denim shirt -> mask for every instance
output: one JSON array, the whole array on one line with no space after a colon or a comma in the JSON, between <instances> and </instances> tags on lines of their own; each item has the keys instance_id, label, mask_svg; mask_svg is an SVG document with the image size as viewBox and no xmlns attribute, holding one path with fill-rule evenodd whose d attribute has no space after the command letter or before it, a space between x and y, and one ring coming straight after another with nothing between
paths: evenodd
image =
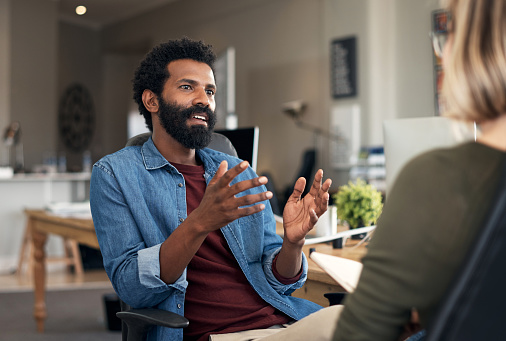
<instances>
[{"instance_id":1,"label":"denim shirt","mask_svg":"<svg viewBox=\"0 0 506 341\"><path fill-rule=\"evenodd\" d=\"M185 292L187 287L186 270L173 284L167 284L160 279L159 247L167 238L187 217L185 179L159 152L150 138L144 145L127 147L103 158L94 165L91 178L90 198L93 220L104 261L105 269L115 290L121 299L134 308L155 307L184 315ZM272 272L272 262L282 245L282 238L276 234L274 217L268 201L264 201L266 208L261 212L238 219L225 226L221 230L242 271L259 296L272 306L296 320L320 309L319 304L289 296L296 289L301 288L307 277L307 261L303 254L301 279L287 286L279 282ZM206 184L210 181L216 172L221 161L226 160L230 169L242 160L220 152L205 148L196 152L204 164ZM156 327L149 333L148 340L182 340L182 329ZM256 177L255 171L249 168L234 179L232 183ZM249 190L243 194L258 193L266 190L263 185Z\"/></svg>"}]
</instances>

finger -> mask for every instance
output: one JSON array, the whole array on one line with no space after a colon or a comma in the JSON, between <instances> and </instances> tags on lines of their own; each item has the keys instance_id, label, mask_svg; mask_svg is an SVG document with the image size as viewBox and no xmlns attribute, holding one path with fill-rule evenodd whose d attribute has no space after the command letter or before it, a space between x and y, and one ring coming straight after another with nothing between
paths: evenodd
<instances>
[{"instance_id":1,"label":"finger","mask_svg":"<svg viewBox=\"0 0 506 341\"><path fill-rule=\"evenodd\" d=\"M263 185L265 185L268 181L268 180L265 176L261 176L256 178L248 180L241 181L231 186L231 195L235 195L249 189Z\"/></svg>"},{"instance_id":2,"label":"finger","mask_svg":"<svg viewBox=\"0 0 506 341\"><path fill-rule=\"evenodd\" d=\"M223 176L227 171L228 165L227 160L226 162L225 160L221 162L218 168L218 169L212 179L210 180L209 185L212 185L218 182Z\"/></svg>"},{"instance_id":3,"label":"finger","mask_svg":"<svg viewBox=\"0 0 506 341\"><path fill-rule=\"evenodd\" d=\"M262 193L256 194L246 195L236 198L235 205L238 207L248 206L254 204L258 203L262 201L268 200L273 197L273 193L269 191L267 191Z\"/></svg>"},{"instance_id":4,"label":"finger","mask_svg":"<svg viewBox=\"0 0 506 341\"><path fill-rule=\"evenodd\" d=\"M324 170L320 169L316 172L313 183L309 192L312 196L316 198L318 194L318 191L321 189L322 185L323 171Z\"/></svg>"},{"instance_id":5,"label":"finger","mask_svg":"<svg viewBox=\"0 0 506 341\"><path fill-rule=\"evenodd\" d=\"M323 183L322 188L323 191L328 192L332 184L332 180L330 179L325 179L327 180Z\"/></svg>"},{"instance_id":6,"label":"finger","mask_svg":"<svg viewBox=\"0 0 506 341\"><path fill-rule=\"evenodd\" d=\"M311 230L317 222L318 220L318 216L315 211L316 210L311 209L309 212L310 224Z\"/></svg>"},{"instance_id":7,"label":"finger","mask_svg":"<svg viewBox=\"0 0 506 341\"><path fill-rule=\"evenodd\" d=\"M243 161L238 164L229 170L224 173L219 180L219 186L224 187L229 186L232 181L234 178L245 170L246 170L249 164L247 161ZM220 166L221 168L221 163Z\"/></svg>"},{"instance_id":8,"label":"finger","mask_svg":"<svg viewBox=\"0 0 506 341\"><path fill-rule=\"evenodd\" d=\"M316 208L316 212L319 218L323 213L327 211L329 203L330 195L328 192L332 183L331 179L327 179L323 184L319 191L318 190L318 195L315 199Z\"/></svg>"},{"instance_id":9,"label":"finger","mask_svg":"<svg viewBox=\"0 0 506 341\"><path fill-rule=\"evenodd\" d=\"M265 209L265 204L261 203L256 205L251 206L238 208L237 213L238 211L238 216L236 219L250 215L260 212Z\"/></svg>"},{"instance_id":10,"label":"finger","mask_svg":"<svg viewBox=\"0 0 506 341\"><path fill-rule=\"evenodd\" d=\"M300 177L296 182L294 186L294 189L289 199L289 200L293 200L297 201L300 200L306 184L306 180L304 177Z\"/></svg>"},{"instance_id":11,"label":"finger","mask_svg":"<svg viewBox=\"0 0 506 341\"><path fill-rule=\"evenodd\" d=\"M318 190L318 194L316 198L317 206L322 201L328 201L330 197L330 196L328 193L329 190L332 183L333 182L329 179L327 179L322 185L320 189Z\"/></svg>"},{"instance_id":12,"label":"finger","mask_svg":"<svg viewBox=\"0 0 506 341\"><path fill-rule=\"evenodd\" d=\"M318 217L319 217L324 213L327 211L328 207L329 199L329 195L328 193L324 193L323 197L319 201L316 206L316 210L315 210Z\"/></svg>"}]
</instances>

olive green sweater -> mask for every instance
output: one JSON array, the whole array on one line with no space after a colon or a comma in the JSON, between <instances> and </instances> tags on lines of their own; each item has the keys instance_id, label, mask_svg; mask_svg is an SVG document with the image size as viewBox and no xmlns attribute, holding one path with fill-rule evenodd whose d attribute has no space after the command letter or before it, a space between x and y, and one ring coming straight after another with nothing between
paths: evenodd
<instances>
[{"instance_id":1,"label":"olive green sweater","mask_svg":"<svg viewBox=\"0 0 506 341\"><path fill-rule=\"evenodd\" d=\"M483 224L494 198L506 159L506 154L479 143L470 142L453 148L435 150L416 157L401 172L388 196L367 254L363 260L364 267L357 289L344 303L344 309L338 322L334 337L334 341L373 340L397 340L404 326L409 320L412 306L418 310L422 327L426 327L435 313L441 300Z\"/></svg>"}]
</instances>

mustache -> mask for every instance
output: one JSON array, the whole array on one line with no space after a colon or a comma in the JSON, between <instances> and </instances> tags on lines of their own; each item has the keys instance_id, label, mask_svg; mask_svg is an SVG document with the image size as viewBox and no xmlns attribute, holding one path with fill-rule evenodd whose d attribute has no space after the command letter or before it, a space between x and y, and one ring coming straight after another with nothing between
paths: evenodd
<instances>
[{"instance_id":1,"label":"mustache","mask_svg":"<svg viewBox=\"0 0 506 341\"><path fill-rule=\"evenodd\" d=\"M215 112L208 107L197 106L193 106L182 110L183 117L190 118L196 114L203 113L207 115L208 119L209 120L210 120L214 119L215 113Z\"/></svg>"}]
</instances>

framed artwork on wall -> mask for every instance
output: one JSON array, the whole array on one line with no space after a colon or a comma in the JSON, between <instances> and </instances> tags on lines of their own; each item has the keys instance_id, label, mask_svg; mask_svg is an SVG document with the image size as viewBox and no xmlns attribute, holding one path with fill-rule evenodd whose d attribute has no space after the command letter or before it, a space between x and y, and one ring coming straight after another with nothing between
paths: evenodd
<instances>
[{"instance_id":1,"label":"framed artwork on wall","mask_svg":"<svg viewBox=\"0 0 506 341\"><path fill-rule=\"evenodd\" d=\"M442 83L444 75L441 58L433 51L433 61L434 93L435 115L438 116L442 114L445 109L445 105L444 100L441 95L442 87ZM448 12L444 10L437 10L432 12L432 32L436 35L442 36L443 39L446 39L448 32Z\"/></svg>"},{"instance_id":2,"label":"framed artwork on wall","mask_svg":"<svg viewBox=\"0 0 506 341\"><path fill-rule=\"evenodd\" d=\"M356 37L349 37L345 38L332 40L330 52L331 54L331 79L332 97L336 99L348 97L353 97L357 95L357 62L356 41Z\"/></svg>"}]
</instances>

